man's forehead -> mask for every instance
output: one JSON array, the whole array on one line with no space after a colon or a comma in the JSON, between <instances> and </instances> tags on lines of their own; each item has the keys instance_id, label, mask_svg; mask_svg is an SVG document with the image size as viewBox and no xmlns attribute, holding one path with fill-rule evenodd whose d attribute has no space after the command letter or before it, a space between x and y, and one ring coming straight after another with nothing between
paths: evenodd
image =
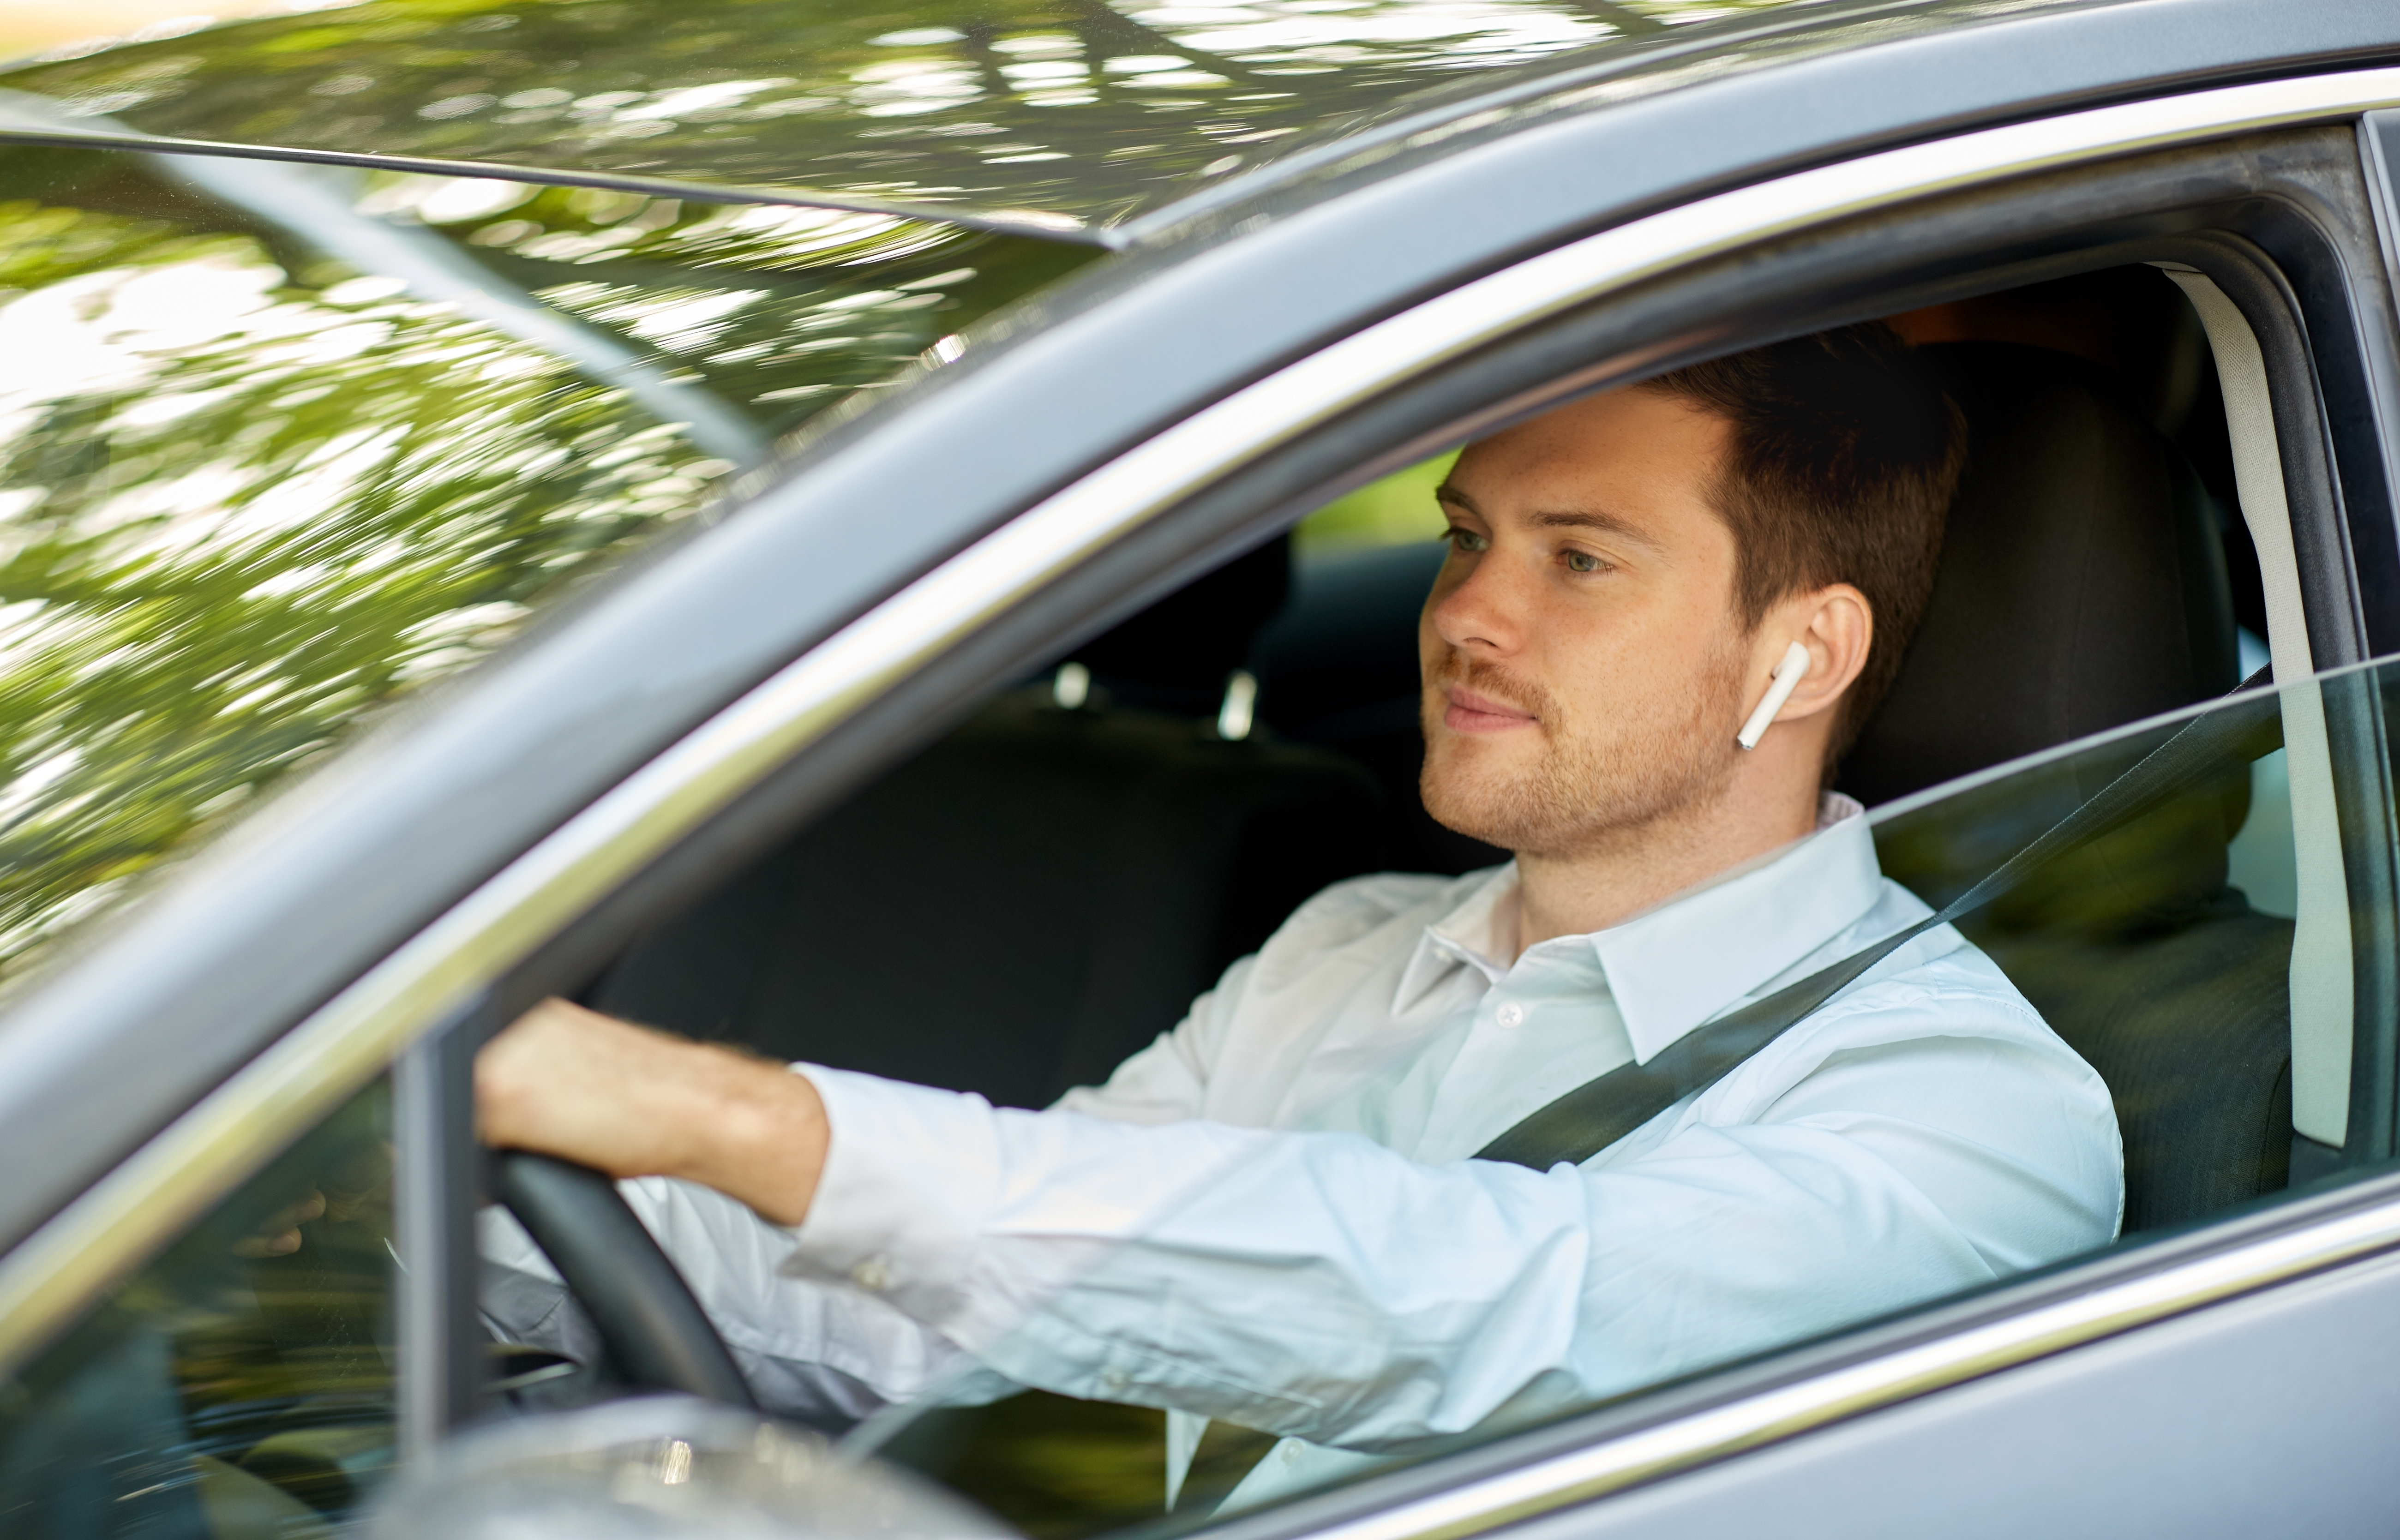
<instances>
[{"instance_id":1,"label":"man's forehead","mask_svg":"<svg viewBox=\"0 0 2400 1540\"><path fill-rule=\"evenodd\" d=\"M1438 496L1484 519L1645 535L1661 520L1712 508L1709 497L1728 427L1722 418L1662 392L1623 388L1581 399L1470 443L1460 455Z\"/></svg>"},{"instance_id":2,"label":"man's forehead","mask_svg":"<svg viewBox=\"0 0 2400 1540\"><path fill-rule=\"evenodd\" d=\"M1606 444L1664 432L1693 442L1716 442L1731 429L1726 419L1696 399L1643 385L1614 388L1577 397L1472 441L1466 452L1507 449L1530 444L1562 447L1577 443Z\"/></svg>"}]
</instances>

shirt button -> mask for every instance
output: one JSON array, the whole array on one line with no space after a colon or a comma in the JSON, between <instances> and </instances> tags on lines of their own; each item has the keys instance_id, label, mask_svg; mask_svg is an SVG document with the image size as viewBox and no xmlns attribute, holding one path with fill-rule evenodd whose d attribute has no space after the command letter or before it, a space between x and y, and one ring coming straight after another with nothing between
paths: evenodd
<instances>
[{"instance_id":1,"label":"shirt button","mask_svg":"<svg viewBox=\"0 0 2400 1540\"><path fill-rule=\"evenodd\" d=\"M892 1281L888 1265L884 1258L877 1256L866 1260L855 1265L851 1272L851 1279L860 1288L872 1293L880 1293L889 1288Z\"/></svg>"},{"instance_id":2,"label":"shirt button","mask_svg":"<svg viewBox=\"0 0 2400 1540\"><path fill-rule=\"evenodd\" d=\"M1515 1002L1501 1005L1495 1014L1495 1019L1501 1027L1512 1029L1521 1024L1525 1014L1522 1006Z\"/></svg>"}]
</instances>

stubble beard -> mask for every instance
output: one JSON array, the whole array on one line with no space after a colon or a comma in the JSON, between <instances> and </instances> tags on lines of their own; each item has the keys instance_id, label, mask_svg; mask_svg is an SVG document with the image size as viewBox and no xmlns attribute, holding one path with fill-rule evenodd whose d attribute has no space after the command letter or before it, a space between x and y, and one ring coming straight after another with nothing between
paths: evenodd
<instances>
[{"instance_id":1,"label":"stubble beard","mask_svg":"<svg viewBox=\"0 0 2400 1540\"><path fill-rule=\"evenodd\" d=\"M1420 782L1424 805L1436 821L1455 831L1520 854L1564 856L1581 853L1703 810L1721 795L1734 769L1732 738L1741 712L1742 649L1732 647L1699 671L1689 688L1635 701L1596 702L1580 715L1562 711L1555 698L1498 664L1468 662L1452 654L1425 697L1423 714L1427 751ZM1441 725L1444 688L1461 685L1535 714L1543 750L1531 764L1498 764ZM1637 716L1627 708L1647 704Z\"/></svg>"}]
</instances>

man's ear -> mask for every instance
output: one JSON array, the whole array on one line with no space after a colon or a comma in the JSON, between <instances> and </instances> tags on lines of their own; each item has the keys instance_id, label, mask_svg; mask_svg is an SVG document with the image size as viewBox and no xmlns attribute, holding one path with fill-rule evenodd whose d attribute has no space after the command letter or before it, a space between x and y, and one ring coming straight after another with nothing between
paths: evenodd
<instances>
[{"instance_id":1,"label":"man's ear","mask_svg":"<svg viewBox=\"0 0 2400 1540\"><path fill-rule=\"evenodd\" d=\"M1773 607L1759 627L1754 651L1758 678L1764 682L1794 640L1809 652L1810 666L1774 719L1780 722L1794 722L1821 715L1835 705L1862 671L1873 638L1873 609L1861 592L1850 584L1839 583L1788 598Z\"/></svg>"}]
</instances>

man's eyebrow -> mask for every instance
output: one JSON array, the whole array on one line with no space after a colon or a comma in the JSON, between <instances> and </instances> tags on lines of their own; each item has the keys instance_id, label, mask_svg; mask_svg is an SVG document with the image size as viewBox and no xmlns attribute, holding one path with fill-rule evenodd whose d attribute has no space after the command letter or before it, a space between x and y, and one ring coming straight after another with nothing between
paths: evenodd
<instances>
[{"instance_id":1,"label":"man's eyebrow","mask_svg":"<svg viewBox=\"0 0 2400 1540\"><path fill-rule=\"evenodd\" d=\"M1608 534L1653 552L1662 552L1664 549L1657 538L1630 521L1601 511L1562 511L1533 514L1528 522L1540 528L1586 528ZM1434 490L1437 501L1454 503L1480 517L1487 517L1473 498L1453 484L1446 481Z\"/></svg>"},{"instance_id":2,"label":"man's eyebrow","mask_svg":"<svg viewBox=\"0 0 2400 1540\"><path fill-rule=\"evenodd\" d=\"M1655 552L1663 549L1656 538L1630 522L1616 515L1597 511L1568 511L1535 513L1528 521L1538 528L1587 528L1608 534Z\"/></svg>"}]
</instances>

